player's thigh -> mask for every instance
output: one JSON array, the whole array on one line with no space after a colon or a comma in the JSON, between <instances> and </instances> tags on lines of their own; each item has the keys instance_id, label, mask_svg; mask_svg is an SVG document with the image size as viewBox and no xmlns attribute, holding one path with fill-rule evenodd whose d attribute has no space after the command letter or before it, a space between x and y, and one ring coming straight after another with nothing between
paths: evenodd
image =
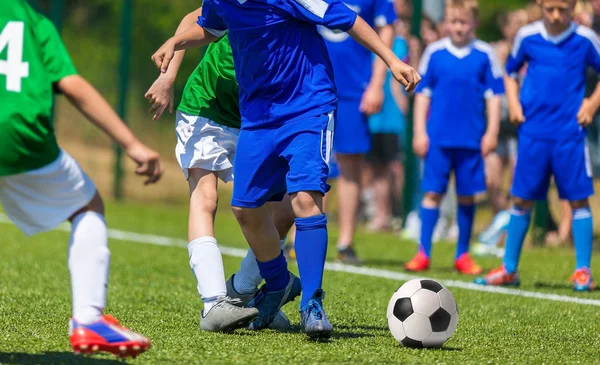
<instances>
[{"instance_id":1,"label":"player's thigh","mask_svg":"<svg viewBox=\"0 0 600 365\"><path fill-rule=\"evenodd\" d=\"M276 153L276 129L253 129L240 131L233 169L235 178L233 189L232 203L233 207L250 208L257 208L269 201L281 201L286 191L286 176L288 169L287 162Z\"/></svg>"},{"instance_id":2,"label":"player's thigh","mask_svg":"<svg viewBox=\"0 0 600 365\"><path fill-rule=\"evenodd\" d=\"M552 143L547 141L520 135L517 150L517 160L514 173L511 194L515 197L530 201L539 200L545 200L549 186L552 170L551 162L552 156Z\"/></svg>"},{"instance_id":3,"label":"player's thigh","mask_svg":"<svg viewBox=\"0 0 600 365\"><path fill-rule=\"evenodd\" d=\"M594 194L592 175L592 170L587 140L584 138L580 140L570 140L556 143L554 147L552 159L552 170L555 180L560 198L571 201L583 200Z\"/></svg>"},{"instance_id":4,"label":"player's thigh","mask_svg":"<svg viewBox=\"0 0 600 365\"><path fill-rule=\"evenodd\" d=\"M176 156L179 163L186 178L189 179L189 169L200 169L208 171L217 171L218 175L225 183L233 180L233 167L234 157L237 146L239 134L239 130L217 124L205 118L188 114L178 111L176 118L176 133L177 137Z\"/></svg>"},{"instance_id":5,"label":"player's thigh","mask_svg":"<svg viewBox=\"0 0 600 365\"><path fill-rule=\"evenodd\" d=\"M50 230L69 219L76 213L88 206L97 193L95 185L74 159L66 151L62 151L58 159L51 164L34 171L2 178L2 186L0 190L0 200L7 215L25 234L30 235Z\"/></svg>"},{"instance_id":6,"label":"player's thigh","mask_svg":"<svg viewBox=\"0 0 600 365\"><path fill-rule=\"evenodd\" d=\"M367 116L360 111L360 100L352 100L340 99L338 102L338 109L335 117L337 122L334 140L334 149L337 153L344 154L366 154L371 148L371 140Z\"/></svg>"},{"instance_id":7,"label":"player's thigh","mask_svg":"<svg viewBox=\"0 0 600 365\"><path fill-rule=\"evenodd\" d=\"M451 155L449 150L436 146L430 146L430 147L423 163L422 184L422 191L425 193L434 193L443 194L446 192L452 167Z\"/></svg>"},{"instance_id":8,"label":"player's thigh","mask_svg":"<svg viewBox=\"0 0 600 365\"><path fill-rule=\"evenodd\" d=\"M282 148L280 155L289 163L289 171L286 178L288 194L304 191L315 191L325 194L330 188L327 182L329 171L328 163L330 159L333 134L335 123L334 112L304 119L284 126L278 131L278 140Z\"/></svg>"},{"instance_id":9,"label":"player's thigh","mask_svg":"<svg viewBox=\"0 0 600 365\"><path fill-rule=\"evenodd\" d=\"M470 197L486 191L485 165L480 150L464 149L451 149L452 159L452 166L455 172L456 184L456 191L458 196L465 196Z\"/></svg>"}]
</instances>

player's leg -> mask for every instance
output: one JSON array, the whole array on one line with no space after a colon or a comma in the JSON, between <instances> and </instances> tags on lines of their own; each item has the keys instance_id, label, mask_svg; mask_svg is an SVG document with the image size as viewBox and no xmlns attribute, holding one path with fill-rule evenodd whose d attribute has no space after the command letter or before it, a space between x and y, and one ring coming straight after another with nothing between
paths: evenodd
<instances>
[{"instance_id":1,"label":"player's leg","mask_svg":"<svg viewBox=\"0 0 600 365\"><path fill-rule=\"evenodd\" d=\"M269 200L282 201L285 191L285 182L288 165L275 151L277 144L277 129L241 130L236 155L236 162L234 167L236 179L233 190L232 205L234 214L256 258L260 276L265 279L265 284L248 305L259 310L259 316L250 326L251 330L267 328L273 321L281 307L299 295L301 291L300 280L288 271L287 264L280 246L280 237L273 220L272 211L265 205Z\"/></svg>"},{"instance_id":2,"label":"player's leg","mask_svg":"<svg viewBox=\"0 0 600 365\"><path fill-rule=\"evenodd\" d=\"M355 253L353 242L356 229L360 198L362 169L365 154L370 150L371 144L367 119L359 110L360 100L339 100L337 118L341 122L337 127L334 144L336 153L336 158L340 171L337 187L339 224L339 235L337 245L339 260L349 264L360 264L360 260Z\"/></svg>"},{"instance_id":3,"label":"player's leg","mask_svg":"<svg viewBox=\"0 0 600 365\"><path fill-rule=\"evenodd\" d=\"M480 275L483 269L473 261L469 255L469 248L475 216L475 200L474 198L477 194L484 193L486 189L486 183L484 162L480 151L476 150L460 149L452 150L453 154L453 166L455 171L456 181L456 189L458 196L458 202L457 219L459 231L455 260L455 269L464 274L471 275Z\"/></svg>"},{"instance_id":4,"label":"player's leg","mask_svg":"<svg viewBox=\"0 0 600 365\"><path fill-rule=\"evenodd\" d=\"M552 143L531 138L522 135L519 140L517 164L515 170L512 189L513 203L509 225L507 231L507 236L503 261L503 266L490 271L485 277L477 278L474 283L482 285L519 285L520 281L518 273L518 266L523 244L529 228L534 201L544 199L548 190L552 170L551 165Z\"/></svg>"},{"instance_id":5,"label":"player's leg","mask_svg":"<svg viewBox=\"0 0 600 365\"><path fill-rule=\"evenodd\" d=\"M573 140L556 143L553 155L553 170L560 198L568 200L572 209L573 214L572 223L576 262L575 272L571 278L575 291L589 291L594 289L595 285L590 272L591 265L593 230L593 221L588 199L594 193L591 166L589 158L589 153L585 139Z\"/></svg>"},{"instance_id":6,"label":"player's leg","mask_svg":"<svg viewBox=\"0 0 600 365\"><path fill-rule=\"evenodd\" d=\"M421 203L420 213L421 227L419 246L419 250L416 256L412 258L409 262L405 264L405 269L409 271L423 271L429 269L431 254L433 235L436 226L440 215L440 205L443 197L446 192L452 166L452 162L449 150L443 149L435 146L431 146L425 159L422 186L422 190L425 192Z\"/></svg>"},{"instance_id":7,"label":"player's leg","mask_svg":"<svg viewBox=\"0 0 600 365\"><path fill-rule=\"evenodd\" d=\"M372 135L373 148L368 157L373 166L374 175L373 180L373 186L375 193L375 200L376 212L374 217L368 226L375 231L386 231L391 229L393 213L392 210L393 197L392 190L392 164L396 159L399 150L398 143L398 136L394 134L385 134L381 133Z\"/></svg>"},{"instance_id":8,"label":"player's leg","mask_svg":"<svg viewBox=\"0 0 600 365\"><path fill-rule=\"evenodd\" d=\"M200 317L200 329L208 331L229 331L247 326L258 314L255 309L241 308L233 303L227 296L222 257L214 232L214 220L217 209L218 195L217 189L219 177L226 182L232 181L233 177L232 171L234 154L239 131L219 125L207 119L178 111L176 116L177 124L176 131L177 137L176 156L190 187L190 201L188 231L188 250L190 267L197 281L197 290L204 304L204 308Z\"/></svg>"}]
</instances>

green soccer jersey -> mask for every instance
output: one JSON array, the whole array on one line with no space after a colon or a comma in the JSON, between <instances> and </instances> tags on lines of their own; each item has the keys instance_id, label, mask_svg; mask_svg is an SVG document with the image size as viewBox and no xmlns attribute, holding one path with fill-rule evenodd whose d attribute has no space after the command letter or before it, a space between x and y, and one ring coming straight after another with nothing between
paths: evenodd
<instances>
[{"instance_id":1,"label":"green soccer jersey","mask_svg":"<svg viewBox=\"0 0 600 365\"><path fill-rule=\"evenodd\" d=\"M204 117L218 124L239 129L241 124L241 117L239 109L239 88L235 76L232 52L227 35L217 41L209 45L204 57L187 81L178 110L188 114Z\"/></svg>"},{"instance_id":2,"label":"green soccer jersey","mask_svg":"<svg viewBox=\"0 0 600 365\"><path fill-rule=\"evenodd\" d=\"M54 85L66 76L76 74L75 69L57 31L50 21L32 9L25 0L0 0L0 176L14 175L40 168L56 160L60 154L51 120Z\"/></svg>"}]
</instances>

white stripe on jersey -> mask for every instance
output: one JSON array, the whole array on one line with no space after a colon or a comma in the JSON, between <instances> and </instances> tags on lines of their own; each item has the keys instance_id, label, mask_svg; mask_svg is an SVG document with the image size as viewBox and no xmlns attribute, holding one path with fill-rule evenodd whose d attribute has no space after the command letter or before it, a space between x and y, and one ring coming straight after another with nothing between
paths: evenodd
<instances>
[{"instance_id":1,"label":"white stripe on jersey","mask_svg":"<svg viewBox=\"0 0 600 365\"><path fill-rule=\"evenodd\" d=\"M515 39L511 54L513 58L516 58L517 56L523 41L526 38L533 35L542 33L544 25L540 22L535 22L525 26L520 29Z\"/></svg>"},{"instance_id":2,"label":"white stripe on jersey","mask_svg":"<svg viewBox=\"0 0 600 365\"><path fill-rule=\"evenodd\" d=\"M316 16L322 19L323 19L328 8L328 3L322 0L296 0L298 3L310 12Z\"/></svg>"},{"instance_id":3,"label":"white stripe on jersey","mask_svg":"<svg viewBox=\"0 0 600 365\"><path fill-rule=\"evenodd\" d=\"M576 34L586 38L591 42L595 49L598 54L600 55L600 41L597 34L591 29L580 25L576 27Z\"/></svg>"},{"instance_id":4,"label":"white stripe on jersey","mask_svg":"<svg viewBox=\"0 0 600 365\"><path fill-rule=\"evenodd\" d=\"M446 48L447 42L447 38L435 42L431 44L426 48L420 61L418 69L418 73L422 76L426 74L429 66L429 64L432 54L436 52Z\"/></svg>"},{"instance_id":5,"label":"white stripe on jersey","mask_svg":"<svg viewBox=\"0 0 600 365\"><path fill-rule=\"evenodd\" d=\"M504 73L503 69L499 62L495 52L493 48L487 43L479 40L474 41L474 47L488 56L493 76L496 78L501 78Z\"/></svg>"}]
</instances>

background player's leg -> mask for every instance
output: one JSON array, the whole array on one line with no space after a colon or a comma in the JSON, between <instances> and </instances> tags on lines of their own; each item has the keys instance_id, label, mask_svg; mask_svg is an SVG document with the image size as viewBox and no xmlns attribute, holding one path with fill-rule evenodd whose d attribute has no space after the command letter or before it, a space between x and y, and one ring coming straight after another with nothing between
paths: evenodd
<instances>
[{"instance_id":1,"label":"background player's leg","mask_svg":"<svg viewBox=\"0 0 600 365\"><path fill-rule=\"evenodd\" d=\"M506 272L510 274L515 273L517 270L524 241L529 228L531 217L531 213L533 206L533 201L524 200L519 198L515 198L507 233L505 252L503 263Z\"/></svg>"},{"instance_id":2,"label":"background player's leg","mask_svg":"<svg viewBox=\"0 0 600 365\"><path fill-rule=\"evenodd\" d=\"M573 233L575 249L576 263L576 269L591 268L592 245L593 235L593 226L592 213L590 209L588 199L576 201L570 202L573 212Z\"/></svg>"},{"instance_id":3,"label":"background player's leg","mask_svg":"<svg viewBox=\"0 0 600 365\"><path fill-rule=\"evenodd\" d=\"M360 196L361 174L364 156L359 154L348 154L336 153L336 157L340 170L340 174L337 187L338 193L339 235L337 247L339 253L352 248L356 227ZM348 260L348 263L358 263L357 260Z\"/></svg>"},{"instance_id":4,"label":"background player's leg","mask_svg":"<svg viewBox=\"0 0 600 365\"><path fill-rule=\"evenodd\" d=\"M434 230L440 215L440 204L444 194L440 194L431 192L427 192L424 196L421 207L421 221L422 223L420 239L420 245L419 250L429 258L431 257L432 241Z\"/></svg>"},{"instance_id":5,"label":"background player's leg","mask_svg":"<svg viewBox=\"0 0 600 365\"><path fill-rule=\"evenodd\" d=\"M96 194L90 203L72 216L69 220L72 224L72 229L68 255L68 265L71 277L73 309L73 317L79 324L90 324L101 319L106 303L106 298L110 260L110 252L108 248L108 239L107 228L104 217L104 206L100 195Z\"/></svg>"}]
</instances>

